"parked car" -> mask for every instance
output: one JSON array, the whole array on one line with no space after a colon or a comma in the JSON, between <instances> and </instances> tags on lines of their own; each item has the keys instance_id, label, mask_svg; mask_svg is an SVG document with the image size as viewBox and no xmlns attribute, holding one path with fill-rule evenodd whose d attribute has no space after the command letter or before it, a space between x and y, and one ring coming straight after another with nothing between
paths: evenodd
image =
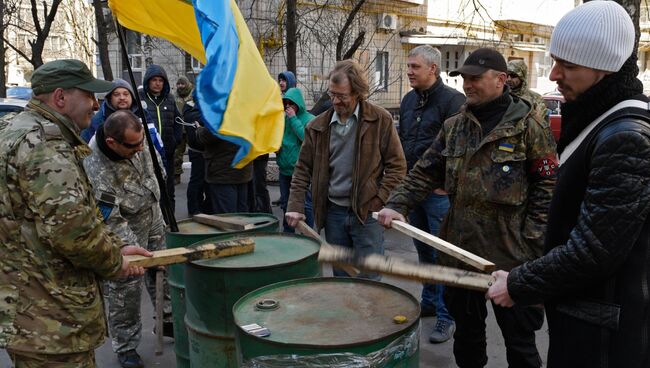
<instances>
[{"instance_id":1,"label":"parked car","mask_svg":"<svg viewBox=\"0 0 650 368\"><path fill-rule=\"evenodd\" d=\"M18 113L22 111L28 102L24 100L0 98L0 118L10 113L14 112Z\"/></svg>"},{"instance_id":2,"label":"parked car","mask_svg":"<svg viewBox=\"0 0 650 368\"><path fill-rule=\"evenodd\" d=\"M550 94L546 94L542 96L547 107L550 112L550 125L552 133L556 141L558 141L560 136L561 126L561 105L564 101L564 97L562 95Z\"/></svg>"},{"instance_id":3,"label":"parked car","mask_svg":"<svg viewBox=\"0 0 650 368\"><path fill-rule=\"evenodd\" d=\"M7 87L7 98L12 98L16 99L27 100L31 99L32 95L32 90L30 87L22 86L15 86L13 87Z\"/></svg>"}]
</instances>

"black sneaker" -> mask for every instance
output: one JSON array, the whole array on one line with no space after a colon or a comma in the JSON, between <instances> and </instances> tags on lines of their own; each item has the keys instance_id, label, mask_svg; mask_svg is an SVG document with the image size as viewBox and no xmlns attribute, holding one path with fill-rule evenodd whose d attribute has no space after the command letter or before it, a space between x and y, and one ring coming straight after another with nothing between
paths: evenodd
<instances>
[{"instance_id":1,"label":"black sneaker","mask_svg":"<svg viewBox=\"0 0 650 368\"><path fill-rule=\"evenodd\" d=\"M144 364L141 358L138 353L134 350L130 350L122 353L118 353L118 360L122 368L143 368Z\"/></svg>"},{"instance_id":2,"label":"black sneaker","mask_svg":"<svg viewBox=\"0 0 650 368\"><path fill-rule=\"evenodd\" d=\"M448 341L453 335L456 329L455 322L451 320L438 319L434 328L432 332L429 337L429 341L432 343L442 343Z\"/></svg>"}]
</instances>

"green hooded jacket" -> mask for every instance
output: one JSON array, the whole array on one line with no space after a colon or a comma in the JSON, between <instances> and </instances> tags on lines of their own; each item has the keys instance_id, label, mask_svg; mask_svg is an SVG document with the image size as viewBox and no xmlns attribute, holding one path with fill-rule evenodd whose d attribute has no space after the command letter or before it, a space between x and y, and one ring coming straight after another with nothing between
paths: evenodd
<instances>
[{"instance_id":1,"label":"green hooded jacket","mask_svg":"<svg viewBox=\"0 0 650 368\"><path fill-rule=\"evenodd\" d=\"M304 99L300 90L296 88L290 88L285 93L283 99L291 101L298 106L298 111L295 116L290 118L285 115L285 126L282 144L277 156L277 164L282 175L288 176L292 176L296 162L298 158L304 137L304 129L309 122L314 119L314 115L310 114L306 109Z\"/></svg>"}]
</instances>

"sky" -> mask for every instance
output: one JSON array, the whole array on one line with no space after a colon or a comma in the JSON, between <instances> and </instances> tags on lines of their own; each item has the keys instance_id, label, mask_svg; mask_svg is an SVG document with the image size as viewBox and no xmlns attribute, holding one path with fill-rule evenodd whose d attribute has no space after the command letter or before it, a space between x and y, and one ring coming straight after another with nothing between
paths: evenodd
<instances>
[{"instance_id":1,"label":"sky","mask_svg":"<svg viewBox=\"0 0 650 368\"><path fill-rule=\"evenodd\" d=\"M428 15L430 18L443 19L449 19L466 22L475 19L475 5L482 6L485 10L483 14L487 11L488 17L495 20L508 19L512 19L554 26L558 22L561 17L574 7L574 0L428 0Z\"/></svg>"}]
</instances>

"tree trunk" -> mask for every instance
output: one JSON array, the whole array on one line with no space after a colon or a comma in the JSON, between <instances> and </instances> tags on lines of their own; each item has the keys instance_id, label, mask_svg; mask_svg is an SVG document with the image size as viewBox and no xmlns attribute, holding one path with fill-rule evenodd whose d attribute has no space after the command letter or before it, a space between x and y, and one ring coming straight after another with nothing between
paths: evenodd
<instances>
[{"instance_id":1,"label":"tree trunk","mask_svg":"<svg viewBox=\"0 0 650 368\"><path fill-rule=\"evenodd\" d=\"M110 61L108 49L108 30L109 28L103 13L103 8L100 0L93 0L93 4L97 26L97 44L102 71L104 79L111 82L114 78Z\"/></svg>"},{"instance_id":2,"label":"tree trunk","mask_svg":"<svg viewBox=\"0 0 650 368\"><path fill-rule=\"evenodd\" d=\"M6 97L6 61L5 57L7 49L4 42L4 33L5 29L4 22L4 14L5 4L4 0L0 0L0 36L0 97Z\"/></svg>"},{"instance_id":3,"label":"tree trunk","mask_svg":"<svg viewBox=\"0 0 650 368\"><path fill-rule=\"evenodd\" d=\"M287 8L286 17L286 40L287 62L287 70L292 71L295 75L296 71L297 38L296 13L296 0L287 0L286 3Z\"/></svg>"}]
</instances>

